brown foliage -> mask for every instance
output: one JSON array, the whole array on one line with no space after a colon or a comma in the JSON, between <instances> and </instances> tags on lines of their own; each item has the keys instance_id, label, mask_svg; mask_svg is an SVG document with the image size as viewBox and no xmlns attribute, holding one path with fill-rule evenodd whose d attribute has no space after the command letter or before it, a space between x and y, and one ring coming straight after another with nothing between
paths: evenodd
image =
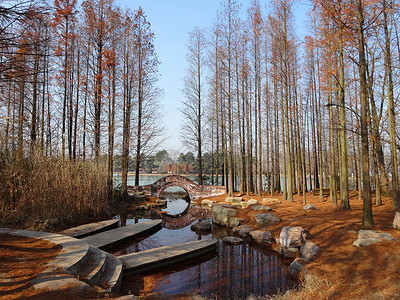
<instances>
[{"instance_id":1,"label":"brown foliage","mask_svg":"<svg viewBox=\"0 0 400 300\"><path fill-rule=\"evenodd\" d=\"M49 158L38 155L33 155L28 159L17 161L1 160L0 179L0 220L2 226L25 227L42 230L53 229L57 227L63 227L93 217L98 218L108 210L108 205L106 183L107 178L106 169L103 165L90 162L78 162L74 163L68 160Z\"/></svg>"}]
</instances>

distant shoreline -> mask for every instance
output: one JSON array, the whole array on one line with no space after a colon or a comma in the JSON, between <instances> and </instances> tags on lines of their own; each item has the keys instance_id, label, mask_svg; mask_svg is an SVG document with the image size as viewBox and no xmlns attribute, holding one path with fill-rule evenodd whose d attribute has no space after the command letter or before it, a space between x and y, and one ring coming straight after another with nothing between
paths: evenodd
<instances>
[{"instance_id":1,"label":"distant shoreline","mask_svg":"<svg viewBox=\"0 0 400 300\"><path fill-rule=\"evenodd\" d=\"M143 175L144 176L165 176L172 175L189 176L197 176L197 174L183 174L163 173L165 174L161 173L140 173L139 176ZM133 172L128 172L127 176L135 176L135 173ZM122 172L115 172L114 175L122 176ZM207 174L206 176L208 176Z\"/></svg>"},{"instance_id":2,"label":"distant shoreline","mask_svg":"<svg viewBox=\"0 0 400 300\"><path fill-rule=\"evenodd\" d=\"M150 173L152 174L144 173L140 173L139 176L143 175L144 176L167 176L172 175L189 176L195 176L199 175L197 173L191 174L187 174L169 173ZM133 172L128 172L127 176L135 176L135 173ZM115 172L114 175L121 176L122 176L122 172ZM203 174L203 176L211 176L211 174ZM219 176L222 176L220 173Z\"/></svg>"}]
</instances>

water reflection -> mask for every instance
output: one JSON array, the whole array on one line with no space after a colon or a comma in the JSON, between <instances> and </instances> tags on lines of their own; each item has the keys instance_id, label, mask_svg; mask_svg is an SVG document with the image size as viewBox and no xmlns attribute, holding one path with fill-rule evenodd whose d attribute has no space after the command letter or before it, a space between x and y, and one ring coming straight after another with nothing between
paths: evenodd
<instances>
[{"instance_id":1,"label":"water reflection","mask_svg":"<svg viewBox=\"0 0 400 300\"><path fill-rule=\"evenodd\" d=\"M162 209L162 211L167 213L167 214L171 216L175 216L179 217L185 214L187 210L188 210L190 206L190 202L184 199L176 199L166 198L167 204L166 208Z\"/></svg>"},{"instance_id":2,"label":"water reflection","mask_svg":"<svg viewBox=\"0 0 400 300\"><path fill-rule=\"evenodd\" d=\"M209 255L204 257L200 260L193 260L188 264L174 265L173 271L171 268L162 270L156 273L132 275L125 278L122 287L122 292L127 293L131 292L135 295L145 296L152 293L176 294L180 293L200 291L200 294L206 297L221 299L226 299L245 298L251 294L260 296L275 293L279 290L284 293L289 286L293 286L295 282L288 276L288 267L282 264L278 256L272 253L263 253L256 250L251 247L246 243L239 245L232 246L220 241L219 246L218 255Z\"/></svg>"},{"instance_id":3,"label":"water reflection","mask_svg":"<svg viewBox=\"0 0 400 300\"><path fill-rule=\"evenodd\" d=\"M116 256L120 255L137 252L153 248L215 237L219 240L218 252L207 255L150 273L132 275L124 278L121 292L125 294L131 293L142 297L155 293L172 294L196 292L207 298L218 299L244 299L250 295L262 296L268 294L274 294L279 291L283 292L297 283L289 275L288 266L282 263L281 259L268 247L263 247L252 245L246 242L235 246L223 243L222 238L233 233L226 228L214 225L212 233L198 234L191 230L190 226L199 220L211 217L210 210L190 205L185 214L181 217L162 214L157 216L163 219L163 229L134 241L128 242L109 251ZM166 211L177 211L187 205L187 201L174 199L169 202ZM147 219L140 219L131 215L120 218L128 225L149 220ZM170 205L176 203L177 210L172 210Z\"/></svg>"}]
</instances>

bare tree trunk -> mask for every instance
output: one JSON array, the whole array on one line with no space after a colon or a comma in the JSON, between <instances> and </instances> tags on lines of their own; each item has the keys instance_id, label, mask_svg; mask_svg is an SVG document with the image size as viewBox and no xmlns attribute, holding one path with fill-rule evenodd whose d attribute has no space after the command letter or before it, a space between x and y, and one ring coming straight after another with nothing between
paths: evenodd
<instances>
[{"instance_id":1,"label":"bare tree trunk","mask_svg":"<svg viewBox=\"0 0 400 300\"><path fill-rule=\"evenodd\" d=\"M362 0L356 0L356 8L358 31L357 29L358 37L359 67L360 81L360 91L361 113L361 133L362 155L362 169L363 191L363 227L374 227L374 224L372 211L371 190L370 186L369 159L368 130L367 118L368 116L368 98L367 91L366 68L365 52L364 29L364 18L362 6Z\"/></svg>"},{"instance_id":2,"label":"bare tree trunk","mask_svg":"<svg viewBox=\"0 0 400 300\"><path fill-rule=\"evenodd\" d=\"M342 33L343 28L340 26L339 51L340 68L339 71L339 87L340 91L339 94L340 116L340 194L341 208L346 210L350 209L349 197L348 182L348 174L347 151L346 117L345 96L344 66L343 42Z\"/></svg>"},{"instance_id":3,"label":"bare tree trunk","mask_svg":"<svg viewBox=\"0 0 400 300\"><path fill-rule=\"evenodd\" d=\"M330 165L330 197L332 202L334 206L337 206L337 189L336 185L337 179L337 173L335 161L335 151L336 153L335 144L335 140L333 128L333 114L332 87L332 78L329 79L329 83L328 91L329 116L329 141L330 145L329 149L330 153L330 161L329 159Z\"/></svg>"},{"instance_id":4,"label":"bare tree trunk","mask_svg":"<svg viewBox=\"0 0 400 300\"><path fill-rule=\"evenodd\" d=\"M387 23L387 12L388 11L384 10L384 20L385 42L385 61L386 71L388 75L388 100L389 122L390 145L391 155L392 177L392 184L393 206L394 210L400 209L399 191L398 170L397 160L396 137L396 129L395 118L396 120L394 105L393 85L392 70L391 54L390 45L390 40L388 28ZM386 8L386 0L383 0L382 5ZM397 29L396 32L397 35Z\"/></svg>"}]
</instances>

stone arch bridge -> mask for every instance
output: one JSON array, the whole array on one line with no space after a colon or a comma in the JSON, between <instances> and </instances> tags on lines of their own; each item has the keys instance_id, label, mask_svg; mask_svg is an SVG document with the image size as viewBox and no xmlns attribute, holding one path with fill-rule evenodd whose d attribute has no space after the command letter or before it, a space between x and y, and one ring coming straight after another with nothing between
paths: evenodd
<instances>
[{"instance_id":1,"label":"stone arch bridge","mask_svg":"<svg viewBox=\"0 0 400 300\"><path fill-rule=\"evenodd\" d=\"M160 197L161 193L167 188L177 186L183 188L189 195L190 199L197 199L201 197L209 197L214 196L221 195L225 193L225 187L221 186L217 186L199 185L195 183L191 180L186 177L179 175L169 175L162 178L151 184L142 186L128 186L128 192L144 192L145 195L154 196Z\"/></svg>"}]
</instances>

